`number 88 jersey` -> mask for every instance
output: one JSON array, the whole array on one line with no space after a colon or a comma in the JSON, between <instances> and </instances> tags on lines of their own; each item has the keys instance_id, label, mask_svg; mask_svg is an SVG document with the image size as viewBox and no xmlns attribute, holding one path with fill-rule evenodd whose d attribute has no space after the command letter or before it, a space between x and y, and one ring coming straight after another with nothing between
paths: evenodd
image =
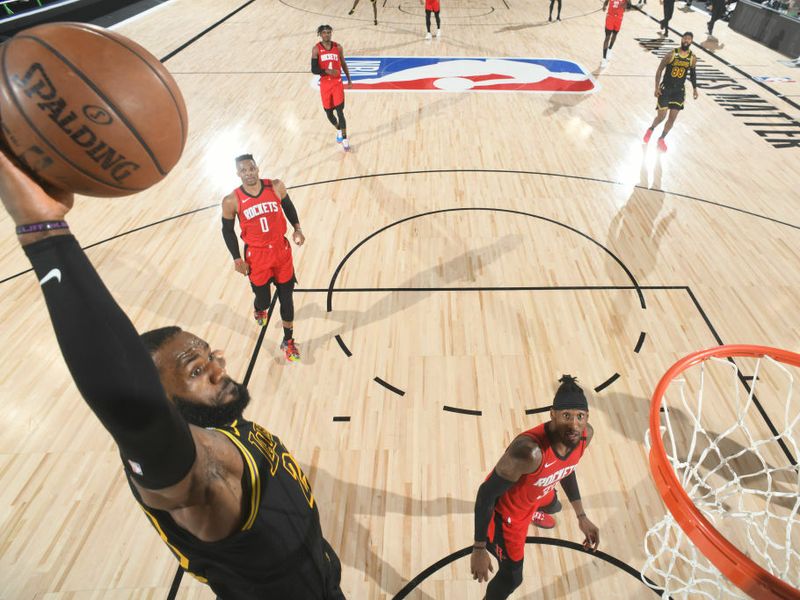
<instances>
[{"instance_id":1,"label":"number 88 jersey","mask_svg":"<svg viewBox=\"0 0 800 600\"><path fill-rule=\"evenodd\" d=\"M284 238L287 230L286 221L280 200L274 190L271 180L265 179L260 181L262 186L260 193L254 197L249 195L242 186L235 190L239 223L241 231L241 239L250 247L268 247Z\"/></svg>"}]
</instances>

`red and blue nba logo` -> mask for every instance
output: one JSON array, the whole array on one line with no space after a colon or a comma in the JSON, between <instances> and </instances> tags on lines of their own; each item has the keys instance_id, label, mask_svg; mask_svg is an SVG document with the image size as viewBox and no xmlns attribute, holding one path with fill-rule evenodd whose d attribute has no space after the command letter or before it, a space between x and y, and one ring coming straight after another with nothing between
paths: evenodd
<instances>
[{"instance_id":1,"label":"red and blue nba logo","mask_svg":"<svg viewBox=\"0 0 800 600\"><path fill-rule=\"evenodd\" d=\"M490 92L504 91L558 93L592 93L599 87L591 74L576 62L561 59L516 58L424 57L348 57L347 62L352 77L353 87L347 91L395 91Z\"/></svg>"}]
</instances>

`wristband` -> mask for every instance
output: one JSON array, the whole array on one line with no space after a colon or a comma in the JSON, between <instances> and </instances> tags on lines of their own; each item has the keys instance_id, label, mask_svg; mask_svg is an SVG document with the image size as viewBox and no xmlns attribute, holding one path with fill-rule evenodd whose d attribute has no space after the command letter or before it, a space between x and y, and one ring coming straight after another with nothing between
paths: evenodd
<instances>
[{"instance_id":1,"label":"wristband","mask_svg":"<svg viewBox=\"0 0 800 600\"><path fill-rule=\"evenodd\" d=\"M38 232L69 228L67 222L63 220L57 221L48 221L19 225L16 228L16 234L19 235Z\"/></svg>"}]
</instances>

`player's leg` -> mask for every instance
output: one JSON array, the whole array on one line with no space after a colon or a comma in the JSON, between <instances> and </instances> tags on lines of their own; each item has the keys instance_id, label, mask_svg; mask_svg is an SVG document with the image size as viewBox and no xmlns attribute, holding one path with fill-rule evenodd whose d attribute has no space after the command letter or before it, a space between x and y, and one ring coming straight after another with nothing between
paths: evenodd
<instances>
[{"instance_id":1,"label":"player's leg","mask_svg":"<svg viewBox=\"0 0 800 600\"><path fill-rule=\"evenodd\" d=\"M440 38L441 32L440 11L438 10L437 10L433 12L436 22L437 32L436 36Z\"/></svg>"},{"instance_id":2,"label":"player's leg","mask_svg":"<svg viewBox=\"0 0 800 600\"><path fill-rule=\"evenodd\" d=\"M517 527L513 530L506 525L499 513L494 513L494 534L491 542L487 544L487 549L497 558L499 566L497 573L488 583L485 600L505 600L523 581L523 566L525 538L527 534L527 528L520 532Z\"/></svg>"},{"instance_id":3,"label":"player's leg","mask_svg":"<svg viewBox=\"0 0 800 600\"><path fill-rule=\"evenodd\" d=\"M296 280L295 276L291 248L287 239L283 239L284 247L276 252L275 257L274 276L276 283L276 292L280 306L280 313L282 321L284 337L280 347L285 353L287 361L294 362L300 360L300 355L295 345L293 335L294 306L293 293Z\"/></svg>"},{"instance_id":4,"label":"player's leg","mask_svg":"<svg viewBox=\"0 0 800 600\"><path fill-rule=\"evenodd\" d=\"M659 149L666 152L666 144L662 142L674 125L680 109L674 108L670 108L668 112L669 113L661 135L659 138Z\"/></svg>"},{"instance_id":5,"label":"player's leg","mask_svg":"<svg viewBox=\"0 0 800 600\"><path fill-rule=\"evenodd\" d=\"M550 0L549 9L549 14L548 21L551 22L552 20L552 14L555 1L556 0Z\"/></svg>"},{"instance_id":6,"label":"player's leg","mask_svg":"<svg viewBox=\"0 0 800 600\"><path fill-rule=\"evenodd\" d=\"M562 0L557 0L558 4L557 16L557 20L560 21L561 20L560 17L562 6Z\"/></svg>"},{"instance_id":7,"label":"player's leg","mask_svg":"<svg viewBox=\"0 0 800 600\"><path fill-rule=\"evenodd\" d=\"M432 11L426 7L425 14L426 31L427 31L425 38L427 39L431 39L431 15Z\"/></svg>"},{"instance_id":8,"label":"player's leg","mask_svg":"<svg viewBox=\"0 0 800 600\"><path fill-rule=\"evenodd\" d=\"M374 20L374 25L378 25L377 18L377 0L372 0L372 4Z\"/></svg>"},{"instance_id":9,"label":"player's leg","mask_svg":"<svg viewBox=\"0 0 800 600\"><path fill-rule=\"evenodd\" d=\"M609 45L610 40L613 32L608 27L608 22L605 29L605 36L603 46L603 57L602 66L605 66L607 63L607 56Z\"/></svg>"},{"instance_id":10,"label":"player's leg","mask_svg":"<svg viewBox=\"0 0 800 600\"><path fill-rule=\"evenodd\" d=\"M341 132L343 149L348 150L350 146L347 131L347 125L344 113L345 104L344 99L343 87L342 86L341 96L337 96L335 100L341 100L334 106L337 116L337 120L339 124L339 128Z\"/></svg>"},{"instance_id":11,"label":"player's leg","mask_svg":"<svg viewBox=\"0 0 800 600\"><path fill-rule=\"evenodd\" d=\"M610 55L617 37L617 35L619 31L619 23L617 23L617 29L612 30L610 38L608 47L609 53Z\"/></svg>"},{"instance_id":12,"label":"player's leg","mask_svg":"<svg viewBox=\"0 0 800 600\"><path fill-rule=\"evenodd\" d=\"M664 0L664 18L661 23L663 31L664 36L666 37L668 33L669 23L673 15L674 11L674 0Z\"/></svg>"},{"instance_id":13,"label":"player's leg","mask_svg":"<svg viewBox=\"0 0 800 600\"><path fill-rule=\"evenodd\" d=\"M259 326L265 327L269 318L268 311L271 301L271 293L270 286L268 282L258 285L251 280L251 288L254 294L254 317Z\"/></svg>"},{"instance_id":14,"label":"player's leg","mask_svg":"<svg viewBox=\"0 0 800 600\"><path fill-rule=\"evenodd\" d=\"M645 134L643 139L644 143L648 143L655 127L657 127L667 116L668 109L667 109L666 105L662 107L659 100L659 104L657 108L657 114L654 120L651 125L647 130ZM662 90L662 94L664 93Z\"/></svg>"},{"instance_id":15,"label":"player's leg","mask_svg":"<svg viewBox=\"0 0 800 600\"><path fill-rule=\"evenodd\" d=\"M351 9L348 13L348 15L352 15L354 12L360 0L355 0L355 1Z\"/></svg>"}]
</instances>

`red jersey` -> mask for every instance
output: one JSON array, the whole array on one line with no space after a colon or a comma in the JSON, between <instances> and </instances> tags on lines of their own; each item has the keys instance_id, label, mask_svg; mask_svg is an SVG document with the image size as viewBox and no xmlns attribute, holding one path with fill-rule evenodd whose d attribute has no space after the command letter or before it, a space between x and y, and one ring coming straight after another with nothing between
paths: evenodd
<instances>
[{"instance_id":1,"label":"red jersey","mask_svg":"<svg viewBox=\"0 0 800 600\"><path fill-rule=\"evenodd\" d=\"M609 0L607 14L615 18L622 18L624 14L627 3L627 0Z\"/></svg>"},{"instance_id":2,"label":"red jersey","mask_svg":"<svg viewBox=\"0 0 800 600\"><path fill-rule=\"evenodd\" d=\"M340 46L335 42L331 41L331 49L326 49L320 41L317 45L318 53L318 64L323 73L320 75L321 81L341 81L341 57ZM325 69L333 69L337 71L337 75L333 76L324 72Z\"/></svg>"},{"instance_id":3,"label":"red jersey","mask_svg":"<svg viewBox=\"0 0 800 600\"><path fill-rule=\"evenodd\" d=\"M550 495L556 484L574 471L585 450L587 441L587 432L585 428L578 444L565 458L559 457L553 450L545 429L545 423L520 434L532 438L541 449L542 459L540 467L535 471L524 476L500 497L495 507L495 511L500 513L506 522L523 524L526 530L533 514L542 502Z\"/></svg>"},{"instance_id":4,"label":"red jersey","mask_svg":"<svg viewBox=\"0 0 800 600\"><path fill-rule=\"evenodd\" d=\"M284 238L287 230L287 226L280 200L274 190L270 179L261 180L262 189L257 197L253 197L246 193L242 186L234 190L237 199L237 210L241 233L241 239L250 247L266 247Z\"/></svg>"}]
</instances>

